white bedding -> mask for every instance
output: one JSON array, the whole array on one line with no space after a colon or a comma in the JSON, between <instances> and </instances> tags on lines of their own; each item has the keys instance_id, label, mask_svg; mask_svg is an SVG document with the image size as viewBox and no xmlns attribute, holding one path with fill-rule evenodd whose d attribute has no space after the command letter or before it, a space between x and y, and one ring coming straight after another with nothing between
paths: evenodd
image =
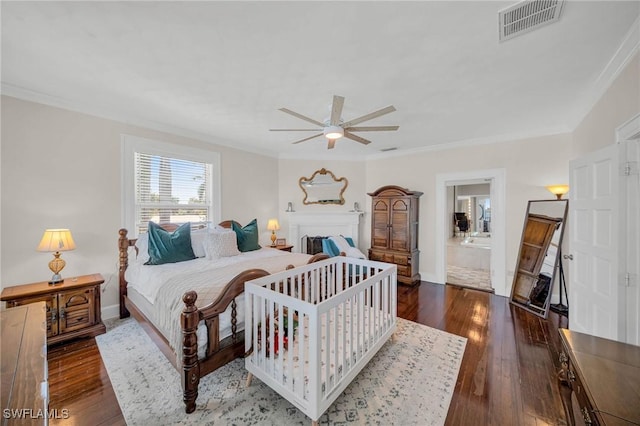
<instances>
[{"instance_id":1,"label":"white bedding","mask_svg":"<svg viewBox=\"0 0 640 426\"><path fill-rule=\"evenodd\" d=\"M200 272L213 270L236 264L253 260L279 256L286 256L291 254L280 250L269 248L260 248L262 249L243 253L237 256L225 257L217 259L211 260L204 258L198 258L191 261L158 265L146 265L136 260L130 261L127 269L124 275L129 287L133 287L136 291L145 297L149 302L153 304L161 287L167 282L177 277L185 275L189 275Z\"/></svg>"},{"instance_id":2,"label":"white bedding","mask_svg":"<svg viewBox=\"0 0 640 426\"><path fill-rule=\"evenodd\" d=\"M191 289L199 293L196 305L200 308L212 302L231 279L244 270L255 268L263 269L270 273L281 271L291 264L295 266L306 264L311 256L306 254L290 253L268 247L234 256L212 260L201 258L183 262L159 265L145 265L138 261L130 262L125 275L128 285L147 300L153 307L154 313L150 319L165 336L180 360L181 351L175 349L181 347L181 337L180 314L183 309L182 295ZM225 312L220 317L220 340L231 334L230 312ZM238 299L238 330L244 329L244 302ZM203 326L201 322L199 329L199 347L203 346L201 335ZM198 356L202 357L202 350Z\"/></svg>"}]
</instances>

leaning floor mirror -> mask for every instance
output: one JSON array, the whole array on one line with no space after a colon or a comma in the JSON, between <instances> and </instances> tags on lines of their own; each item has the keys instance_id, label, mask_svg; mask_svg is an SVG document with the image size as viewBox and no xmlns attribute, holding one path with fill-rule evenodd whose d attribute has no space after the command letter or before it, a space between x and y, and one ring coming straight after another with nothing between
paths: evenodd
<instances>
[{"instance_id":1,"label":"leaning floor mirror","mask_svg":"<svg viewBox=\"0 0 640 426\"><path fill-rule=\"evenodd\" d=\"M568 200L536 200L528 202L511 295L511 303L546 319L548 313L554 281L559 274L560 251L567 214Z\"/></svg>"}]
</instances>

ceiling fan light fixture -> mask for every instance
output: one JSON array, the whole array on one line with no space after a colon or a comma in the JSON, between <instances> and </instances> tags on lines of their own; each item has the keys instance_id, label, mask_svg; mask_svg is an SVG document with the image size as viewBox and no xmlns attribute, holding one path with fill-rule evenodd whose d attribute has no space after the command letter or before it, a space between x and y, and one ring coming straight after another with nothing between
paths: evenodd
<instances>
[{"instance_id":1,"label":"ceiling fan light fixture","mask_svg":"<svg viewBox=\"0 0 640 426\"><path fill-rule=\"evenodd\" d=\"M333 125L329 125L324 128L323 132L325 137L332 140L338 139L344 136L344 130L342 127Z\"/></svg>"}]
</instances>

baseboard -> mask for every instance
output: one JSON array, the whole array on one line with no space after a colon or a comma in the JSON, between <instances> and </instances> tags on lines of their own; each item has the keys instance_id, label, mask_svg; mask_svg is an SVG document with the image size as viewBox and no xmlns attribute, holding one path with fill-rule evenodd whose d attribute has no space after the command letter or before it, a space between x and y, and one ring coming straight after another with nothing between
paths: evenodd
<instances>
[{"instance_id":1,"label":"baseboard","mask_svg":"<svg viewBox=\"0 0 640 426\"><path fill-rule=\"evenodd\" d=\"M107 319L118 318L119 318L120 314L120 308L118 304L114 305L113 305L102 307L101 310L101 315L103 320Z\"/></svg>"},{"instance_id":2,"label":"baseboard","mask_svg":"<svg viewBox=\"0 0 640 426\"><path fill-rule=\"evenodd\" d=\"M437 280L436 275L437 274L433 273L420 272L421 278L422 281L426 281L428 282L440 284L445 284L443 283L438 283Z\"/></svg>"}]
</instances>

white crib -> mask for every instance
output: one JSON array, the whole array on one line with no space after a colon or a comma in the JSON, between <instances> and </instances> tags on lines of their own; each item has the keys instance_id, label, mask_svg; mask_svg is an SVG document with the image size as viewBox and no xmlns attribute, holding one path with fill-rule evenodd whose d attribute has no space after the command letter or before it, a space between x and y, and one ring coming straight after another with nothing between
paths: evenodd
<instances>
[{"instance_id":1,"label":"white crib","mask_svg":"<svg viewBox=\"0 0 640 426\"><path fill-rule=\"evenodd\" d=\"M397 308L397 265L337 256L329 259L250 281L245 284L246 318L245 348L247 353L245 365L249 373L257 377L298 408L315 423L395 331Z\"/></svg>"}]
</instances>

